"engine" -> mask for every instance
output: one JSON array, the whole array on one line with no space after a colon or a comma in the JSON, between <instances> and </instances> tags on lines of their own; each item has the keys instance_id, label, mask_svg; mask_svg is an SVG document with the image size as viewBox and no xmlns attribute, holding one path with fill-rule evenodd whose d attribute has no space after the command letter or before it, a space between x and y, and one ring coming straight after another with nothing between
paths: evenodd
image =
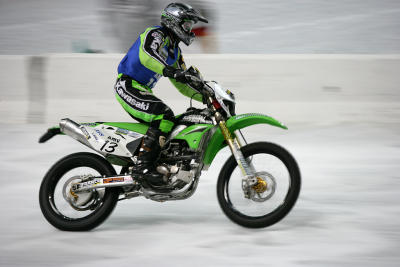
<instances>
[{"instance_id":1,"label":"engine","mask_svg":"<svg viewBox=\"0 0 400 267\"><path fill-rule=\"evenodd\" d=\"M158 172L164 175L164 181L171 185L177 189L183 188L187 184L191 182L195 176L196 170L199 165L196 161L196 153L190 150L185 142L179 142L179 140L175 140L166 144L167 147L161 153L159 164L157 167Z\"/></svg>"},{"instance_id":2,"label":"engine","mask_svg":"<svg viewBox=\"0 0 400 267\"><path fill-rule=\"evenodd\" d=\"M189 148L187 143L184 140L174 139L179 133L187 127L194 124L212 124L212 121L207 110L202 110L194 108L189 108L186 112L179 117L177 124L170 134L160 154L159 164L157 167L157 171L164 175L164 181L176 188L180 189L191 182L195 176L199 165L196 161L198 157L198 154Z\"/></svg>"}]
</instances>

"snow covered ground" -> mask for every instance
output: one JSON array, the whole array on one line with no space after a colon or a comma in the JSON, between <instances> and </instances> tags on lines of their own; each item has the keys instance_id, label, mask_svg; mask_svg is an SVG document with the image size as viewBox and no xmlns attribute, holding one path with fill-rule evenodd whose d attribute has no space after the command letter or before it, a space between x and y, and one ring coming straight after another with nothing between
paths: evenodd
<instances>
[{"instance_id":1,"label":"snow covered ground","mask_svg":"<svg viewBox=\"0 0 400 267\"><path fill-rule=\"evenodd\" d=\"M42 216L38 202L38 191L42 177L54 162L69 153L88 150L72 139L64 136L57 137L44 144L38 144L37 139L45 130L47 125L20 125L0 124L0 168L1 172L0 207L2 214L0 218L0 266L261 266L398 266L400 260L399 201L400 177L399 173L400 151L400 127L396 124L375 122L359 123L355 120L351 123L337 123L324 126L316 125L289 127L289 131L266 126L252 127L245 131L249 141L264 140L276 142L287 148L297 158L303 177L303 185L299 200L293 210L283 221L269 228L255 230L243 228L229 221L219 208L216 197L216 180L219 170L229 154L227 149L221 151L208 171L203 174L197 191L193 197L184 201L159 203L140 198L120 202L112 215L101 226L90 232L78 233L64 232L54 229Z\"/></svg>"}]
</instances>

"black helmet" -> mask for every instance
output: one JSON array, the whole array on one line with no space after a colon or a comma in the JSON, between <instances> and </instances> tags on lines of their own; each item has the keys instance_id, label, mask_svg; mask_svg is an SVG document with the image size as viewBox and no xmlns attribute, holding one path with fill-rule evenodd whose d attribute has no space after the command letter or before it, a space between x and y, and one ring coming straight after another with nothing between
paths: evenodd
<instances>
[{"instance_id":1,"label":"black helmet","mask_svg":"<svg viewBox=\"0 0 400 267\"><path fill-rule=\"evenodd\" d=\"M208 23L207 19L202 16L195 10L190 6L186 4L178 3L170 3L163 11L161 17L161 25L165 27L171 31L177 38L183 42L188 46L191 44L195 36L194 32L191 32L193 25L199 21L203 22Z\"/></svg>"}]
</instances>

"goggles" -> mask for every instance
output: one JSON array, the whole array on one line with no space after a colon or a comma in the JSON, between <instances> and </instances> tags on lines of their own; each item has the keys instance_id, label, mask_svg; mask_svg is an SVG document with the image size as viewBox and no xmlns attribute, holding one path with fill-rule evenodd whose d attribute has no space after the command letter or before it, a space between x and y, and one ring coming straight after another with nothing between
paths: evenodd
<instances>
[{"instance_id":1,"label":"goggles","mask_svg":"<svg viewBox=\"0 0 400 267\"><path fill-rule=\"evenodd\" d=\"M192 29L194 24L194 21L190 20L185 20L182 25L182 27L184 31L189 33L189 31L190 33Z\"/></svg>"}]
</instances>

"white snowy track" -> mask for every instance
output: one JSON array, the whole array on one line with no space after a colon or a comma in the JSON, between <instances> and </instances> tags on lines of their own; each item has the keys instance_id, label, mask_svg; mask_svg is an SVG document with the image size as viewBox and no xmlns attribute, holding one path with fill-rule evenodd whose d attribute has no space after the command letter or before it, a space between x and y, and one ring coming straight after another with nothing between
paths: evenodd
<instances>
[{"instance_id":1,"label":"white snowy track","mask_svg":"<svg viewBox=\"0 0 400 267\"><path fill-rule=\"evenodd\" d=\"M157 203L141 198L120 202L109 219L94 231L81 233L61 232L49 225L40 212L38 201L38 191L42 177L53 163L63 156L86 148L66 136L57 136L45 144L38 145L37 139L44 131L47 125L14 125L2 124L0 130L0 167L1 171L0 204L0 266L219 266L398 266L400 259L398 252L400 242L399 227L399 198L400 178L398 164L400 160L400 134L398 125L373 123L332 124L324 127L296 127L286 131L265 126L246 131L249 141L267 140L279 143L289 149L297 159L302 172L303 184L300 198L291 213L281 222L269 228L254 230L240 227L228 220L219 208L216 197L216 181L219 170L229 154L226 149L219 154L209 170L202 176L197 193L189 200L175 202Z\"/></svg>"},{"instance_id":2,"label":"white snowy track","mask_svg":"<svg viewBox=\"0 0 400 267\"><path fill-rule=\"evenodd\" d=\"M316 55L237 56L233 65L230 55L206 56L191 56L188 60L198 65L207 78L216 79L236 93L238 100L237 113L258 112L269 114L287 124L289 131L267 126L248 127L244 132L249 141L271 141L286 147L298 161L303 176L303 185L298 202L286 218L272 227L255 230L243 228L229 221L219 208L216 197L216 184L218 173L229 154L227 148L219 153L211 167L201 178L198 190L192 198L184 201L157 203L141 198L120 202L109 219L94 231L82 233L61 232L49 225L42 215L38 204L38 192L41 181L46 172L56 161L70 153L88 150L83 145L65 136L58 136L43 145L36 142L42 133L64 116L81 122L101 120L124 121L130 120L112 96L114 68L119 56L56 55L49 58L46 68L40 58L30 58L33 71L26 73L27 79L9 79L6 72L0 72L0 212L0 266L254 266L398 266L400 261L399 200L400 178L400 98L398 69L400 64L399 55L376 56ZM188 106L188 101L173 90L164 78L155 91L179 114ZM0 63L13 73L27 63L23 57L2 57ZM42 124L26 124L35 121Z\"/></svg>"}]
</instances>

